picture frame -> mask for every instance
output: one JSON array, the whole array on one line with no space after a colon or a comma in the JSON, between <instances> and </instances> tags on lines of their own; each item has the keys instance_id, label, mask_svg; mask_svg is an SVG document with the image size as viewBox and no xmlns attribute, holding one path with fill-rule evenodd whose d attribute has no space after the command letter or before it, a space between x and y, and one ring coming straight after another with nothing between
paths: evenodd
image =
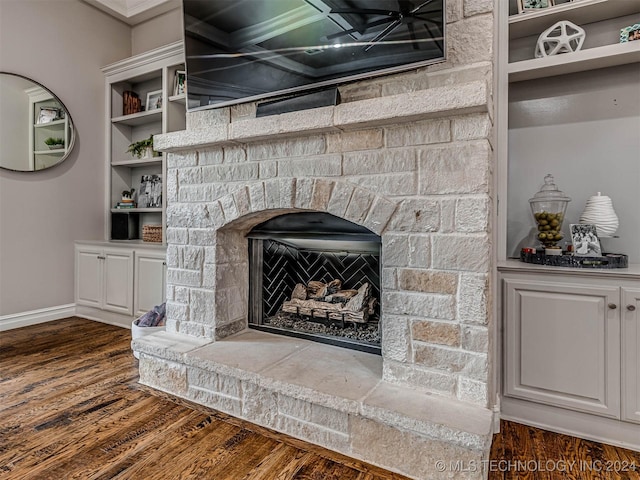
<instances>
[{"instance_id":1,"label":"picture frame","mask_svg":"<svg viewBox=\"0 0 640 480\"><path fill-rule=\"evenodd\" d=\"M598 257L602 256L602 249L597 234L597 229L595 224L571 224L570 228L574 254L576 256L581 256Z\"/></svg>"},{"instance_id":2,"label":"picture frame","mask_svg":"<svg viewBox=\"0 0 640 480\"><path fill-rule=\"evenodd\" d=\"M620 33L620 43L626 43L631 41L640 40L640 23L636 23L638 24L631 25L622 29Z\"/></svg>"},{"instance_id":3,"label":"picture frame","mask_svg":"<svg viewBox=\"0 0 640 480\"><path fill-rule=\"evenodd\" d=\"M52 122L61 118L61 113L60 108L47 106L40 107L40 109L38 117L36 123L39 124L44 124Z\"/></svg>"},{"instance_id":4,"label":"picture frame","mask_svg":"<svg viewBox=\"0 0 640 480\"><path fill-rule=\"evenodd\" d=\"M162 108L162 90L158 90L156 91L148 92L146 99L146 111L156 110Z\"/></svg>"},{"instance_id":5,"label":"picture frame","mask_svg":"<svg viewBox=\"0 0 640 480\"><path fill-rule=\"evenodd\" d=\"M186 71L182 70L176 70L174 78L174 89L173 96L181 95L186 93Z\"/></svg>"},{"instance_id":6,"label":"picture frame","mask_svg":"<svg viewBox=\"0 0 640 480\"><path fill-rule=\"evenodd\" d=\"M554 0L517 0L518 12L523 13L535 11L548 8L554 6Z\"/></svg>"},{"instance_id":7,"label":"picture frame","mask_svg":"<svg viewBox=\"0 0 640 480\"><path fill-rule=\"evenodd\" d=\"M138 208L158 208L162 207L162 174L151 174L147 175L142 175L138 193L137 202Z\"/></svg>"}]
</instances>

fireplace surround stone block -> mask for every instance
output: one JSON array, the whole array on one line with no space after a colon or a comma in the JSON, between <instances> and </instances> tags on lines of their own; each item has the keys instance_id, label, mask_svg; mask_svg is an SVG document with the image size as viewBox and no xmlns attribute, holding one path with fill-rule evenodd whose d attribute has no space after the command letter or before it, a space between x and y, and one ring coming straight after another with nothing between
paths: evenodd
<instances>
[{"instance_id":1,"label":"fireplace surround stone block","mask_svg":"<svg viewBox=\"0 0 640 480\"><path fill-rule=\"evenodd\" d=\"M443 474L433 467L436 461L463 461L467 465L486 461L492 434L492 413L487 409L427 392L388 383L381 379L382 361L379 356L257 331L245 331L210 344L181 334L162 332L133 341L133 348L140 353L140 382L149 386L250 421L419 479L441 479ZM480 469L455 478L483 479Z\"/></svg>"},{"instance_id":2,"label":"fireplace surround stone block","mask_svg":"<svg viewBox=\"0 0 640 480\"><path fill-rule=\"evenodd\" d=\"M187 130L154 137L156 148L167 153L167 232L168 254L167 331L133 343L140 356L140 382L418 479L487 478L481 468L468 472L437 471L435 460L482 463L488 456L492 430L495 352L492 346L496 328L491 313L494 140L493 129L494 16L486 0L447 0L447 62L340 87L341 105L255 119L254 104L187 113ZM247 330L248 290L248 249L245 234L257 224L283 214L304 211L326 212L366 227L380 236L382 357Z\"/></svg>"}]
</instances>

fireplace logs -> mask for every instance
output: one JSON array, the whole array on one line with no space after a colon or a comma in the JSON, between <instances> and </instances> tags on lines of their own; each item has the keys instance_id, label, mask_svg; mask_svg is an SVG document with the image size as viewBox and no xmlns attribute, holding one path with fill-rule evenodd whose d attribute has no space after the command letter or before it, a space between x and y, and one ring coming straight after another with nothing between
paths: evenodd
<instances>
[{"instance_id":1,"label":"fireplace logs","mask_svg":"<svg viewBox=\"0 0 640 480\"><path fill-rule=\"evenodd\" d=\"M358 290L341 290L341 280L335 279L328 283L316 281L310 281L306 287L301 284L297 284L293 291L291 300L283 302L282 311L326 320L347 321L358 323L367 323L369 315L373 313L376 301L371 295L371 286L367 283L363 284Z\"/></svg>"}]
</instances>

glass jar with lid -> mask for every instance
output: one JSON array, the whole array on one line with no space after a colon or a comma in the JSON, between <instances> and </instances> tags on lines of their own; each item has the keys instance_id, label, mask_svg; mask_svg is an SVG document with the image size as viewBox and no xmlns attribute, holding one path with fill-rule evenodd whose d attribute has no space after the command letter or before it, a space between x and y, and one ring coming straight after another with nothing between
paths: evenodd
<instances>
[{"instance_id":1,"label":"glass jar with lid","mask_svg":"<svg viewBox=\"0 0 640 480\"><path fill-rule=\"evenodd\" d=\"M530 206L538 229L537 238L545 248L557 248L556 244L565 237L561 230L566 211L567 206L571 199L555 185L553 175L547 174L544 179L544 184L540 190L529 200Z\"/></svg>"}]
</instances>

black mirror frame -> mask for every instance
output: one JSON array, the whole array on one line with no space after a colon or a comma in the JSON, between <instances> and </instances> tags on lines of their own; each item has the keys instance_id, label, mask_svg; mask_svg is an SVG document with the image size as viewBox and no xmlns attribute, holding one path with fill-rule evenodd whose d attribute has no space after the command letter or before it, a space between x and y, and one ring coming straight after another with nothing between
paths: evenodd
<instances>
[{"instance_id":1,"label":"black mirror frame","mask_svg":"<svg viewBox=\"0 0 640 480\"><path fill-rule=\"evenodd\" d=\"M46 168L29 170L18 170L6 167L1 164L1 158L0 161L0 169L13 172L32 173L48 170L62 164L70 155L75 145L76 135L75 125L68 108L61 99L48 88L41 83L32 79L24 75L12 72L0 70L0 75L9 75L26 80L43 89L47 92L52 95L53 99L59 103L64 108L66 116L67 116L70 128L70 138L68 147L66 152L57 163Z\"/></svg>"}]
</instances>

